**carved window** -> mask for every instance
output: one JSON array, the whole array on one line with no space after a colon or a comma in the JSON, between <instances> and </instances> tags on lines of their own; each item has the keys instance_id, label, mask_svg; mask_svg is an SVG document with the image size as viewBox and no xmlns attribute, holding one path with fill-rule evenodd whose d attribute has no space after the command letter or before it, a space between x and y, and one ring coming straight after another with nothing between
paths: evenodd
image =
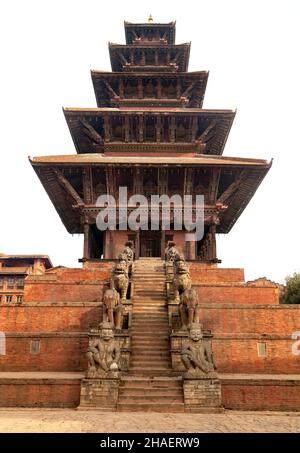
<instances>
[{"instance_id":1,"label":"carved window","mask_svg":"<svg viewBox=\"0 0 300 453\"><path fill-rule=\"evenodd\" d=\"M20 289L24 288L24 278L19 278L17 282L17 288Z\"/></svg>"},{"instance_id":2,"label":"carved window","mask_svg":"<svg viewBox=\"0 0 300 453\"><path fill-rule=\"evenodd\" d=\"M0 288L3 288L3 283L4 281L2 277L0 277Z\"/></svg>"},{"instance_id":3,"label":"carved window","mask_svg":"<svg viewBox=\"0 0 300 453\"><path fill-rule=\"evenodd\" d=\"M14 278L8 278L8 288L14 288Z\"/></svg>"},{"instance_id":4,"label":"carved window","mask_svg":"<svg viewBox=\"0 0 300 453\"><path fill-rule=\"evenodd\" d=\"M16 302L18 303L22 303L23 301L23 296L21 295L17 295L16 298Z\"/></svg>"},{"instance_id":5,"label":"carved window","mask_svg":"<svg viewBox=\"0 0 300 453\"><path fill-rule=\"evenodd\" d=\"M11 303L13 300L13 296L11 295L6 295L6 301L7 303Z\"/></svg>"},{"instance_id":6,"label":"carved window","mask_svg":"<svg viewBox=\"0 0 300 453\"><path fill-rule=\"evenodd\" d=\"M30 353L33 354L39 354L40 350L40 339L33 339L35 340L31 340L30 345Z\"/></svg>"},{"instance_id":7,"label":"carved window","mask_svg":"<svg viewBox=\"0 0 300 453\"><path fill-rule=\"evenodd\" d=\"M258 356L261 357L266 357L267 355L267 346L265 342L258 342L257 344Z\"/></svg>"}]
</instances>

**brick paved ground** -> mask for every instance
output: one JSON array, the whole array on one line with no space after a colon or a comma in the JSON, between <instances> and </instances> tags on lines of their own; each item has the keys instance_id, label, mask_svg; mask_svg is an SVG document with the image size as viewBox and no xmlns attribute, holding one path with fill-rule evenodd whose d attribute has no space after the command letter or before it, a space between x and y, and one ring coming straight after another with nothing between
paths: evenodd
<instances>
[{"instance_id":1,"label":"brick paved ground","mask_svg":"<svg viewBox=\"0 0 300 453\"><path fill-rule=\"evenodd\" d=\"M300 413L258 412L247 412L227 411L222 414L171 414L137 413L106 413L95 411L80 411L69 409L10 409L0 408L0 432L96 432L100 433L109 432L175 432L179 433L188 432L294 432L300 432Z\"/></svg>"}]
</instances>

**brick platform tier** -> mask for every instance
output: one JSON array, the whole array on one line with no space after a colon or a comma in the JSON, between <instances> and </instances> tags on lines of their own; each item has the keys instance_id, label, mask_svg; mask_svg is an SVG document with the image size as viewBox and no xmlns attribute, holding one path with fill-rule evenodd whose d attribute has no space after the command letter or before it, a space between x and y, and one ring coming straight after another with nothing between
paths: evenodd
<instances>
[{"instance_id":1,"label":"brick platform tier","mask_svg":"<svg viewBox=\"0 0 300 453\"><path fill-rule=\"evenodd\" d=\"M225 374L219 374L222 390L222 403L225 409L240 410L250 410L299 411L300 403L300 375ZM0 372L0 407L78 407L80 398L80 386L83 373L27 372ZM135 410L147 411L152 410L153 400L156 399L158 407L154 410L164 412L176 411L165 400L173 401L182 398L182 383L180 378L161 377L157 378L130 376L122 381L124 386L121 392L133 404L137 403ZM183 411L180 405L176 412ZM126 410L124 406L118 410ZM127 410L133 411L128 406Z\"/></svg>"}]
</instances>

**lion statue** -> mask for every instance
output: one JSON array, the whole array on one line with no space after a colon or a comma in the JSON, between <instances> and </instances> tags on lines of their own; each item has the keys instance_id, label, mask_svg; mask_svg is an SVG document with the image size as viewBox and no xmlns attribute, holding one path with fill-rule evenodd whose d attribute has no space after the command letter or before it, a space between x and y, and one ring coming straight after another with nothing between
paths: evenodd
<instances>
[{"instance_id":1,"label":"lion statue","mask_svg":"<svg viewBox=\"0 0 300 453\"><path fill-rule=\"evenodd\" d=\"M175 259L174 264L174 273L175 273L173 282L174 284L175 302L180 302L180 295L185 291L191 289L192 282L189 273L189 269L182 254L178 254Z\"/></svg>"},{"instance_id":2,"label":"lion statue","mask_svg":"<svg viewBox=\"0 0 300 453\"><path fill-rule=\"evenodd\" d=\"M118 262L113 269L112 273L111 284L111 289L115 290L120 294L121 302L126 302L126 297L129 284L128 271L127 267L125 264Z\"/></svg>"}]
</instances>

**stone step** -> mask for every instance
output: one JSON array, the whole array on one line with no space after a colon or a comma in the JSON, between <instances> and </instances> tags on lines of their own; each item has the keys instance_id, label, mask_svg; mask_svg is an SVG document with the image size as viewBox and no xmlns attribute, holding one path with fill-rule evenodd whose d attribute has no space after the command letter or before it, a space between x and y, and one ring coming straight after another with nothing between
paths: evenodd
<instances>
[{"instance_id":1,"label":"stone step","mask_svg":"<svg viewBox=\"0 0 300 453\"><path fill-rule=\"evenodd\" d=\"M153 389L178 388L182 389L182 379L175 377L161 377L153 378L137 377L132 375L122 376L120 383L120 388L126 387L127 388L138 388L147 389L149 388Z\"/></svg>"},{"instance_id":2,"label":"stone step","mask_svg":"<svg viewBox=\"0 0 300 453\"><path fill-rule=\"evenodd\" d=\"M137 403L118 403L117 408L118 411L123 412L164 412L168 413L171 412L175 413L180 412L184 412L184 404L176 402L172 403L165 403L167 402L161 403L156 402L154 403Z\"/></svg>"},{"instance_id":3,"label":"stone step","mask_svg":"<svg viewBox=\"0 0 300 453\"><path fill-rule=\"evenodd\" d=\"M161 395L157 394L147 395L134 395L132 394L126 395L126 393L120 393L119 396L118 404L128 403L132 403L133 399L137 404L146 403L161 403L165 402L174 403L183 403L183 395L177 394L179 395Z\"/></svg>"},{"instance_id":4,"label":"stone step","mask_svg":"<svg viewBox=\"0 0 300 453\"><path fill-rule=\"evenodd\" d=\"M162 344L141 344L137 341L132 347L132 353L137 353L151 355L155 356L157 355L169 353L169 343Z\"/></svg>"},{"instance_id":5,"label":"stone step","mask_svg":"<svg viewBox=\"0 0 300 453\"><path fill-rule=\"evenodd\" d=\"M162 354L161 358L165 358L164 359L169 361L170 353L169 351L169 347L161 347L161 346L158 348L153 350L153 355L150 356L151 352L151 351L144 349L140 349L133 347L132 348L132 354L131 358L140 358L142 359L146 357L152 360L152 357L156 357L159 358L160 354ZM154 354L157 353L156 355Z\"/></svg>"},{"instance_id":6,"label":"stone step","mask_svg":"<svg viewBox=\"0 0 300 453\"><path fill-rule=\"evenodd\" d=\"M153 388L146 388L146 389L139 387L123 387L119 386L119 395L126 397L136 397L140 396L149 397L182 397L183 392L181 387L175 387Z\"/></svg>"}]
</instances>

